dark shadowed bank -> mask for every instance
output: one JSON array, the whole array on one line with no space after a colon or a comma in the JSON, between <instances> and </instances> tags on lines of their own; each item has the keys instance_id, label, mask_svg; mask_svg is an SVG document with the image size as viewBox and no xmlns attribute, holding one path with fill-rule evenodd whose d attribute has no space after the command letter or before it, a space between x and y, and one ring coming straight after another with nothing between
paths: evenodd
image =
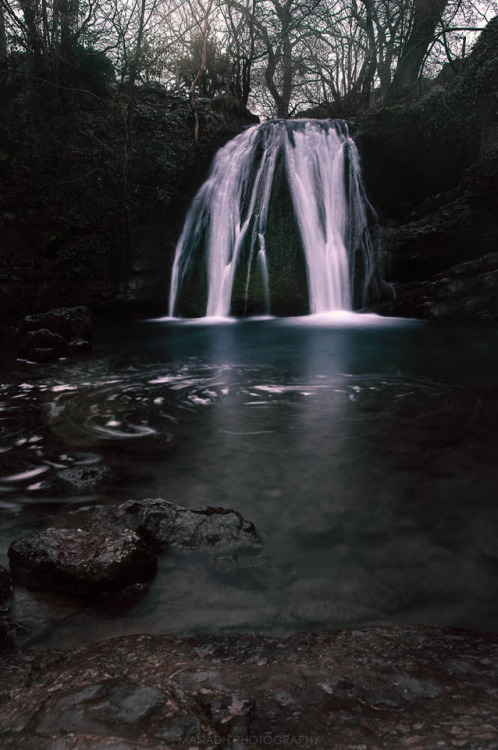
<instances>
[{"instance_id":1,"label":"dark shadowed bank","mask_svg":"<svg viewBox=\"0 0 498 750\"><path fill-rule=\"evenodd\" d=\"M464 62L458 76L446 69L435 81L428 83L416 101L400 106L372 108L360 119L357 136L363 157L365 177L370 196L379 213L387 279L395 285L396 298L379 309L382 313L427 319L494 321L498 319L498 89L498 18L494 18L481 34L472 53Z\"/></svg>"},{"instance_id":2,"label":"dark shadowed bank","mask_svg":"<svg viewBox=\"0 0 498 750\"><path fill-rule=\"evenodd\" d=\"M162 85L154 82L137 87L130 96L118 95L112 86L95 91L95 84L53 100L45 87L27 86L20 61L9 58L0 71L0 229L2 240L0 251L0 309L3 320L60 306L89 305L93 310L114 311L127 309L135 313L151 314L164 312L169 274L174 248L188 204L204 178L216 149L256 119L230 97L197 101L193 109L185 99L169 95ZM197 117L199 138L194 137Z\"/></svg>"}]
</instances>

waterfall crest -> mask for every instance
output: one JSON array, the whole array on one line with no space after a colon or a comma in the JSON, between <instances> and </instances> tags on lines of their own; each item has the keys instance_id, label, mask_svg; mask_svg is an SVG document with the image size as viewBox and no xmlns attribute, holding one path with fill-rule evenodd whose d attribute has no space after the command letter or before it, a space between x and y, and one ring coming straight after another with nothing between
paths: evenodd
<instances>
[{"instance_id":1,"label":"waterfall crest","mask_svg":"<svg viewBox=\"0 0 498 750\"><path fill-rule=\"evenodd\" d=\"M170 285L169 316L175 316L184 281L191 271L194 259L202 250L205 254L207 297L205 316L230 316L235 275L242 258L247 265L245 291L247 299L251 274L260 273L264 286L265 306L271 308L272 281L268 274L267 260L271 258L272 248L265 238L269 213L272 207L272 190L277 166L283 163L305 258L310 313L352 309L356 300L365 305L376 281L377 273L374 247L370 236L368 216L373 210L367 200L362 181L358 152L344 121L296 120L290 121L278 120L252 127L233 139L217 153L209 176L196 195L189 210L176 249ZM362 277L358 294L358 275Z\"/></svg>"}]
</instances>

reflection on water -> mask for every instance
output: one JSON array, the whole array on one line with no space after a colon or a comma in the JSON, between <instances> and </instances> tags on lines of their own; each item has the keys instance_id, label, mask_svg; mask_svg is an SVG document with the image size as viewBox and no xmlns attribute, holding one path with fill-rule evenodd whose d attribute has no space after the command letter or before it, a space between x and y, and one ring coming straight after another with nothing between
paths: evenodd
<instances>
[{"instance_id":1,"label":"reflection on water","mask_svg":"<svg viewBox=\"0 0 498 750\"><path fill-rule=\"evenodd\" d=\"M498 406L496 333L357 317L353 319L260 320L217 325L153 321L106 332L92 358L39 366L18 363L14 372L3 373L0 388L0 511L2 519L1 551L4 558L10 541L28 530L54 525L77 525L94 506L135 497L162 496L188 506L220 505L237 509L258 528L265 544L261 554L163 556L157 579L138 601L75 603L69 599L16 592L14 617L26 626L26 642L67 645L129 632L254 631L284 633L307 627L334 627L381 620L439 623L498 629L498 609L495 598L498 573L496 498L495 429ZM68 470L80 467L107 468L105 483L67 484Z\"/></svg>"}]
</instances>

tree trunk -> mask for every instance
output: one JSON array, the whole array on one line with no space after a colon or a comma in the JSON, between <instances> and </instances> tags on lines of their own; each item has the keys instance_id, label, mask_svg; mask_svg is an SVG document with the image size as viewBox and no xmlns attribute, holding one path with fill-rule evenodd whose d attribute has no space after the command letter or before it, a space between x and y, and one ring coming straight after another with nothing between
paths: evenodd
<instances>
[{"instance_id":1,"label":"tree trunk","mask_svg":"<svg viewBox=\"0 0 498 750\"><path fill-rule=\"evenodd\" d=\"M355 1L353 5L353 14L360 28L365 32L366 38L366 44L365 57L356 81L355 82L346 98L354 107L358 105L368 104L372 87L377 69L377 57L375 31L373 21L372 4L372 0L361 0L365 10L365 18L362 18L357 9Z\"/></svg>"},{"instance_id":2,"label":"tree trunk","mask_svg":"<svg viewBox=\"0 0 498 750\"><path fill-rule=\"evenodd\" d=\"M390 87L387 94L387 101L392 102L398 101L410 95L417 83L421 68L430 44L434 39L435 31L449 0L415 0L412 29L405 44L401 55Z\"/></svg>"},{"instance_id":3,"label":"tree trunk","mask_svg":"<svg viewBox=\"0 0 498 750\"><path fill-rule=\"evenodd\" d=\"M0 5L0 59L7 56L7 42L5 24L4 15L2 7Z\"/></svg>"},{"instance_id":4,"label":"tree trunk","mask_svg":"<svg viewBox=\"0 0 498 750\"><path fill-rule=\"evenodd\" d=\"M36 9L31 0L20 0L20 4L22 11L26 30L28 59L30 56L33 61L33 65L36 71L37 62L41 56L42 48L41 40L37 26Z\"/></svg>"},{"instance_id":5,"label":"tree trunk","mask_svg":"<svg viewBox=\"0 0 498 750\"><path fill-rule=\"evenodd\" d=\"M275 83L274 77L276 72L277 62L271 48L271 45L268 45L268 58L265 70L265 82L275 103L276 109L276 114L277 118L288 118L288 108Z\"/></svg>"}]
</instances>

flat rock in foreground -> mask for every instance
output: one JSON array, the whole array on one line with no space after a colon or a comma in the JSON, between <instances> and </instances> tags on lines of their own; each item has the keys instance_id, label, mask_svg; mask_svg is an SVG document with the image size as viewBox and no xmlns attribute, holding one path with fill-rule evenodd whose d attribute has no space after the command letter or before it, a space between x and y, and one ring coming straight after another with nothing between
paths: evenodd
<instances>
[{"instance_id":1,"label":"flat rock in foreground","mask_svg":"<svg viewBox=\"0 0 498 750\"><path fill-rule=\"evenodd\" d=\"M85 596L102 593L110 589L125 587L148 579L154 575L157 565L157 560L151 548L134 531L124 530L112 534L105 531L87 531L80 529L50 529L31 533L13 542L9 549L10 566L13 580L31 589L49 589L80 596Z\"/></svg>"},{"instance_id":2,"label":"flat rock in foreground","mask_svg":"<svg viewBox=\"0 0 498 750\"><path fill-rule=\"evenodd\" d=\"M328 633L302 633L283 640L256 636L213 636L182 638L167 635L123 637L73 651L51 651L7 656L0 670L0 735L2 747L44 750L64 750L68 748L172 748L309 747L333 750L465 748L488 749L498 747L498 635L439 628L379 626Z\"/></svg>"},{"instance_id":3,"label":"flat rock in foreground","mask_svg":"<svg viewBox=\"0 0 498 750\"><path fill-rule=\"evenodd\" d=\"M218 507L208 507L201 509L189 509L160 498L154 499L130 500L119 506L99 510L89 528L130 529L136 532L157 549L168 549L176 551L218 551L239 548L259 548L261 544L253 524L245 520L240 513L234 510Z\"/></svg>"}]
</instances>

